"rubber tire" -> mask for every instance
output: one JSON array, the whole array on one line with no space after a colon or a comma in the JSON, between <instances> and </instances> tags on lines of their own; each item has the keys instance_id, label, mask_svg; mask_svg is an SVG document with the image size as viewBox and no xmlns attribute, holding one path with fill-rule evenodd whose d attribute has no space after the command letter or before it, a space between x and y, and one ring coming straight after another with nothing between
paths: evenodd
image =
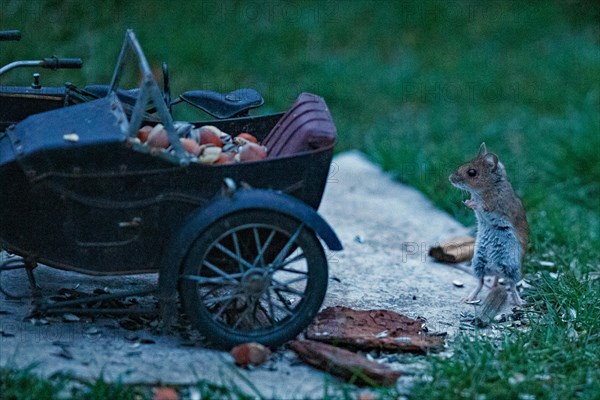
<instances>
[{"instance_id":1,"label":"rubber tire","mask_svg":"<svg viewBox=\"0 0 600 400\"><path fill-rule=\"evenodd\" d=\"M274 348L294 338L309 325L321 307L326 293L328 280L328 268L326 255L319 240L313 231L305 227L298 237L297 242L305 254L307 265L308 280L305 292L309 294L298 306L294 315L285 324L276 327L271 331L259 334L253 334L249 332L236 332L213 320L212 315L199 298L196 282L180 278L179 285L180 298L185 311L193 327L208 340L213 347L221 349L228 349L242 343L255 342ZM202 265L202 261L213 242L234 227L254 223L261 223L282 229L291 236L299 226L299 221L277 212L261 210L247 210L223 217L201 233L192 245L182 266L182 275L196 274L198 265Z\"/></svg>"}]
</instances>

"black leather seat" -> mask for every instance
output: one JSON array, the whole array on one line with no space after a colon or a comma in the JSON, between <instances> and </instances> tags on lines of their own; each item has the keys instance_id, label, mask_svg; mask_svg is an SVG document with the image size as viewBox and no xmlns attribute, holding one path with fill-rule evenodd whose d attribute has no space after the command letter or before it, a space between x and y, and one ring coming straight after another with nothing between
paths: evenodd
<instances>
[{"instance_id":1,"label":"black leather seat","mask_svg":"<svg viewBox=\"0 0 600 400\"><path fill-rule=\"evenodd\" d=\"M121 89L117 89L117 95L119 99L124 103L134 106L140 90L139 88L127 90ZM105 97L108 93L110 86L108 85L92 85L86 86L83 90L99 98Z\"/></svg>"},{"instance_id":2,"label":"black leather seat","mask_svg":"<svg viewBox=\"0 0 600 400\"><path fill-rule=\"evenodd\" d=\"M263 104L264 100L260 93L253 89L244 88L236 90L226 94L222 94L214 91L198 90L188 91L181 94L175 102L184 101L196 107L217 118L221 119L247 115L250 109L257 108Z\"/></svg>"}]
</instances>

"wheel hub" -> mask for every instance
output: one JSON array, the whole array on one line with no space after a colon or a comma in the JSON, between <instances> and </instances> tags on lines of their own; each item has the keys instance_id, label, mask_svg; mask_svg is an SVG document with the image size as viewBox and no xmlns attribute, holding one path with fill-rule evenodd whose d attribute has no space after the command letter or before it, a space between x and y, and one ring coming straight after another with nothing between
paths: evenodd
<instances>
[{"instance_id":1,"label":"wheel hub","mask_svg":"<svg viewBox=\"0 0 600 400\"><path fill-rule=\"evenodd\" d=\"M255 269L247 271L241 280L241 285L243 289L246 294L256 296L260 296L266 290L270 283L270 276L267 271Z\"/></svg>"}]
</instances>

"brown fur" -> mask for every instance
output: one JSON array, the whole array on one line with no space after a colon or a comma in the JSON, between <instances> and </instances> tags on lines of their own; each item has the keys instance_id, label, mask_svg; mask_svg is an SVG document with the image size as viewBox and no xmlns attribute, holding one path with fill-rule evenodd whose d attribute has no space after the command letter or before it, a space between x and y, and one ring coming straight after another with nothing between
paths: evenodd
<instances>
[{"instance_id":1,"label":"brown fur","mask_svg":"<svg viewBox=\"0 0 600 400\"><path fill-rule=\"evenodd\" d=\"M506 217L517 231L521 245L524 254L527 248L529 229L524 208L521 201L514 191L507 177L504 166L499 161L497 156L493 153L487 153L484 143L482 144L479 154L473 159L459 167L455 173L451 175L450 180L454 183L463 184L479 191L483 204L484 211L496 212ZM477 175L473 177L469 176L468 172L471 168L477 171Z\"/></svg>"}]
</instances>

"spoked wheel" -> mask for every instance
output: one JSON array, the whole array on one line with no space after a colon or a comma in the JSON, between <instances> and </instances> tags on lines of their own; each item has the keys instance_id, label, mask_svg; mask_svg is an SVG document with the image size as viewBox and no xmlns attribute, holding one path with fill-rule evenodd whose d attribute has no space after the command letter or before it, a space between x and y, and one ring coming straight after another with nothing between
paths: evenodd
<instances>
[{"instance_id":1,"label":"spoked wheel","mask_svg":"<svg viewBox=\"0 0 600 400\"><path fill-rule=\"evenodd\" d=\"M227 216L218 221L201 234L192 246L184 263L180 284L180 294L186 312L195 328L217 347L228 348L240 343L255 341L268 346L277 346L293 338L310 323L322 304L327 286L327 261L321 244L313 231L306 227L302 222L275 212L259 210L251 210Z\"/></svg>"}]
</instances>

